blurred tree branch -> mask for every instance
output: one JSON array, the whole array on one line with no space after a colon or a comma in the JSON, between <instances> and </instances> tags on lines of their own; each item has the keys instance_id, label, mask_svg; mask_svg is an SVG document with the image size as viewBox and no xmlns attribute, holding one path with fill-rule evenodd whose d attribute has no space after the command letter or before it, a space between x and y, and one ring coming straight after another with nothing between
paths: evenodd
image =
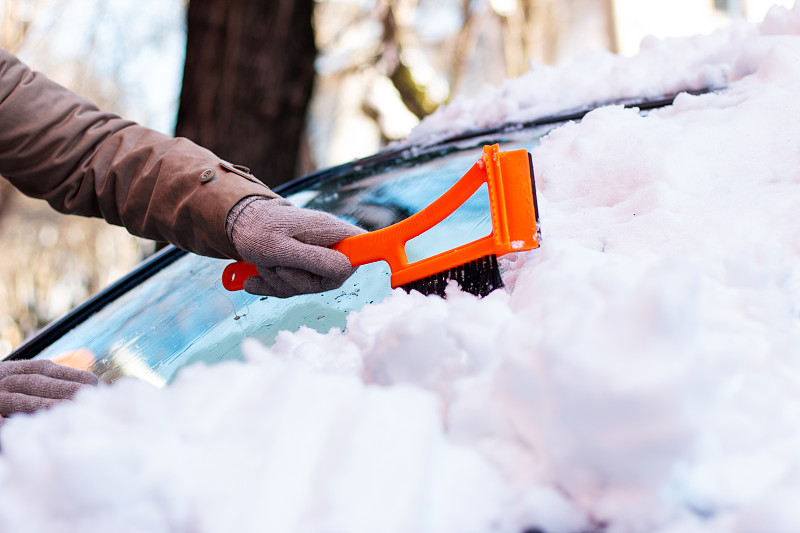
<instances>
[{"instance_id":1,"label":"blurred tree branch","mask_svg":"<svg viewBox=\"0 0 800 533\"><path fill-rule=\"evenodd\" d=\"M395 0L385 3L381 19L383 28L382 47L379 61L388 77L397 90L405 106L416 116L421 119L433 112L438 105L430 101L424 88L415 79L409 67L403 60L401 43L394 11Z\"/></svg>"},{"instance_id":2,"label":"blurred tree branch","mask_svg":"<svg viewBox=\"0 0 800 533\"><path fill-rule=\"evenodd\" d=\"M41 2L34 2L32 6L30 1L20 0L5 0L2 7L2 19L0 22L0 47L1 47L13 53L17 52L31 24L30 14L35 12Z\"/></svg>"},{"instance_id":3,"label":"blurred tree branch","mask_svg":"<svg viewBox=\"0 0 800 533\"><path fill-rule=\"evenodd\" d=\"M453 58L450 85L451 89L447 99L448 103L454 95L463 75L467 60L475 45L473 36L474 32L474 21L471 9L472 0L462 0L461 5L461 12L463 23L461 28L457 35L454 54Z\"/></svg>"}]
</instances>

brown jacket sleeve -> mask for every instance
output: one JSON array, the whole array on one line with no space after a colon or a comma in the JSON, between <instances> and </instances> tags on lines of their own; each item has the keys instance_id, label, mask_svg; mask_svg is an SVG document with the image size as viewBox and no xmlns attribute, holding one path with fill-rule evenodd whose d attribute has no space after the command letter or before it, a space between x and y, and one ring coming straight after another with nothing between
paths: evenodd
<instances>
[{"instance_id":1,"label":"brown jacket sleeve","mask_svg":"<svg viewBox=\"0 0 800 533\"><path fill-rule=\"evenodd\" d=\"M27 195L47 200L54 208L62 212L103 218L141 237L165 241L195 253L217 257L239 257L224 232L227 212L243 197L255 195L274 197L278 196L248 173L221 160L211 152L183 138L172 138L98 109L94 104L30 69L5 50L0 49L0 174Z\"/></svg>"}]
</instances>

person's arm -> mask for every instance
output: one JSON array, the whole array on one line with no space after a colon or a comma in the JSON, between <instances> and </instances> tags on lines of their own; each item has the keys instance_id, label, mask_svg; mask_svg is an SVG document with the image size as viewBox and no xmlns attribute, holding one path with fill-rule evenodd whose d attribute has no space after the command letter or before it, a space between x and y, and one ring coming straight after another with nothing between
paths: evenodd
<instances>
[{"instance_id":1,"label":"person's arm","mask_svg":"<svg viewBox=\"0 0 800 533\"><path fill-rule=\"evenodd\" d=\"M172 138L98 109L96 105L33 71L8 52L0 49L0 174L25 194L44 199L61 212L104 218L138 236L168 242L186 250L208 256L244 259L257 265L261 279L249 279L245 289L256 294L286 297L301 293L316 292L340 286L354 271L346 257L328 248L332 243L364 231L331 215L291 206L244 169L221 160L213 153L183 138Z\"/></svg>"},{"instance_id":2,"label":"person's arm","mask_svg":"<svg viewBox=\"0 0 800 533\"><path fill-rule=\"evenodd\" d=\"M30 69L7 51L0 49L0 174L27 195L44 199L61 212L104 218L138 236L168 242L198 254L239 259L240 255L226 234L225 225L228 212L239 200L252 195L274 198L278 196L250 174L223 161L211 152L186 139L170 137L98 109L94 104Z\"/></svg>"}]
</instances>

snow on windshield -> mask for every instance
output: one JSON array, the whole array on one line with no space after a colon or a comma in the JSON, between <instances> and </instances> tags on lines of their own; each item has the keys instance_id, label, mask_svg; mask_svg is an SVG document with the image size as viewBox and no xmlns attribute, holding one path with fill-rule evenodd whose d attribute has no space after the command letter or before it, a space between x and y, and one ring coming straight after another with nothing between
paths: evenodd
<instances>
[{"instance_id":1,"label":"snow on windshield","mask_svg":"<svg viewBox=\"0 0 800 533\"><path fill-rule=\"evenodd\" d=\"M552 132L534 152L542 230L541 249L502 259L509 292L498 291L481 300L453 290L447 300L400 292L349 316L346 331L282 333L270 350L251 340L244 348L247 361L188 367L163 391L132 379L82 392L76 401L33 416L16 416L2 427L0 530L51 533L273 531L430 532L544 531L551 532L795 532L800 530L800 221L800 6L789 10L775 7L760 25L738 24L708 37L646 42L641 54L631 59L598 54L561 70L536 65L529 74L441 110L411 134L414 140L623 96L660 94L707 85L728 87L706 96L679 95L673 106L643 116L622 107L605 107Z\"/></svg>"}]
</instances>

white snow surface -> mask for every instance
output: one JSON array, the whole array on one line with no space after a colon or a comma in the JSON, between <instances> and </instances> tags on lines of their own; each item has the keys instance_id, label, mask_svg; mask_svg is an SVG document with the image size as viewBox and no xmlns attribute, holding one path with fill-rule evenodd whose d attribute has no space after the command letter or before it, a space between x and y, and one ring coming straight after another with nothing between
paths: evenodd
<instances>
[{"instance_id":1,"label":"white snow surface","mask_svg":"<svg viewBox=\"0 0 800 533\"><path fill-rule=\"evenodd\" d=\"M676 40L648 40L635 58L596 53L564 69L535 66L529 74L440 110L411 134L417 140L618 97L652 95L711 85L727 88L704 96L680 95L672 106L643 116L622 107L605 107L552 132L534 152L542 230L542 248L503 259L508 288L480 300L452 289L446 300L397 291L383 302L349 315L346 331L282 333L269 350L252 339L244 347L246 361L189 367L165 390L132 380L83 391L74 401L35 415L13 417L2 429L0 528L2 532L442 532L546 532L787 533L800 531L800 132L800 8L774 8L760 25L738 23L712 35Z\"/></svg>"}]
</instances>

